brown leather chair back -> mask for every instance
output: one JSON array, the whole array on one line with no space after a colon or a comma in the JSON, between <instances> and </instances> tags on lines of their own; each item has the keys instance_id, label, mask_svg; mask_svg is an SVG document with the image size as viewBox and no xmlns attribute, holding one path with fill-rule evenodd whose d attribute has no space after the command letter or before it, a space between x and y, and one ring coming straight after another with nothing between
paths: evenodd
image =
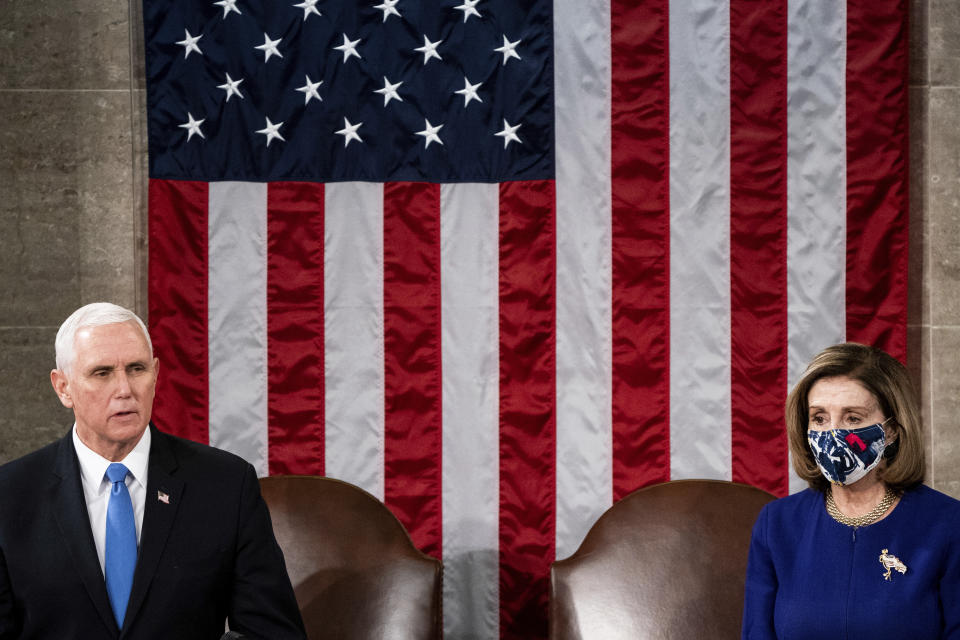
<instances>
[{"instance_id":1,"label":"brown leather chair back","mask_svg":"<svg viewBox=\"0 0 960 640\"><path fill-rule=\"evenodd\" d=\"M382 502L356 486L335 479L307 476L273 476L260 479L261 489L269 508L276 537L284 553L287 568L310 640L425 639L441 638L441 562L416 550L402 525Z\"/></svg>"},{"instance_id":2,"label":"brown leather chair back","mask_svg":"<svg viewBox=\"0 0 960 640\"><path fill-rule=\"evenodd\" d=\"M682 480L656 485L636 491L612 506L592 527L579 549L570 557L551 565L550 636L553 640L740 639L745 573L752 527L761 508L775 497L755 487L722 481L702 480Z\"/></svg>"}]
</instances>

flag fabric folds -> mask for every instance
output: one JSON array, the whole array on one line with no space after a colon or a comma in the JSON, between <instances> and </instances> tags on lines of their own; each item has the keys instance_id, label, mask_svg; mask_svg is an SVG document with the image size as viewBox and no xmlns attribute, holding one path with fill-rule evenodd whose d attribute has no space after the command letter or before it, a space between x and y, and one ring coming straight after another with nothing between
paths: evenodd
<instances>
[{"instance_id":1,"label":"flag fabric folds","mask_svg":"<svg viewBox=\"0 0 960 640\"><path fill-rule=\"evenodd\" d=\"M267 474L322 474L352 482L382 499L404 524L417 547L444 561L444 626L446 638L545 638L549 564L573 552L593 522L613 502L643 485L679 478L718 478L753 484L780 495L802 488L791 474L782 417L784 396L811 356L829 344L847 340L871 343L906 358L907 172L906 4L904 0L658 0L385 0L381 1L144 0L149 146L149 324L162 367L154 416L163 429L235 452Z\"/></svg>"}]
</instances>

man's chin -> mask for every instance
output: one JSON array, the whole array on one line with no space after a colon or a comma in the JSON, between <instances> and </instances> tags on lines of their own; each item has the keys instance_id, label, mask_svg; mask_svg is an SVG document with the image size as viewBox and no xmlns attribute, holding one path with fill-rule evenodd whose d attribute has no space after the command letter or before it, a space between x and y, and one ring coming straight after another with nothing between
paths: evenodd
<instances>
[{"instance_id":1,"label":"man's chin","mask_svg":"<svg viewBox=\"0 0 960 640\"><path fill-rule=\"evenodd\" d=\"M99 430L78 428L78 435L83 443L89 448L100 455L110 460L117 461L136 446L147 427L146 423L141 422L136 414L130 414L129 419L122 416L108 418L106 425Z\"/></svg>"},{"instance_id":2,"label":"man's chin","mask_svg":"<svg viewBox=\"0 0 960 640\"><path fill-rule=\"evenodd\" d=\"M147 425L141 421L138 416L132 416L127 419L110 420L107 432L115 442L125 444L134 444L139 440Z\"/></svg>"}]
</instances>

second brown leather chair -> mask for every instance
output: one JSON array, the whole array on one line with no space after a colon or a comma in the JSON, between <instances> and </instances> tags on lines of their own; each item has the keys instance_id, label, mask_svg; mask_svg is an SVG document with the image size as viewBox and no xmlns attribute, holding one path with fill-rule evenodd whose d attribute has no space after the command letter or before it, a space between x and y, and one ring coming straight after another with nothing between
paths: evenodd
<instances>
[{"instance_id":1,"label":"second brown leather chair","mask_svg":"<svg viewBox=\"0 0 960 640\"><path fill-rule=\"evenodd\" d=\"M551 571L550 637L555 640L740 639L745 571L752 526L762 506L775 497L751 486L711 480L681 480L648 487L630 494L607 511L590 530L580 548L570 558L553 563Z\"/></svg>"},{"instance_id":2,"label":"second brown leather chair","mask_svg":"<svg viewBox=\"0 0 960 640\"><path fill-rule=\"evenodd\" d=\"M276 537L284 553L287 567L310 640L396 639L403 640L439 638L441 633L441 563L421 553L414 547L402 525L378 499L353 485L333 479L307 476L274 476L261 479L261 489L269 508Z\"/></svg>"}]
</instances>

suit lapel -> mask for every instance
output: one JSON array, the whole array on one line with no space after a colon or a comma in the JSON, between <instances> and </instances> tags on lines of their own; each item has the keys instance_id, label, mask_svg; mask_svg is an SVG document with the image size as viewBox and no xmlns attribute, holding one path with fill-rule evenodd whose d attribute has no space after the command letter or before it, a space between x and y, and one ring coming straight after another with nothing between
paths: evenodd
<instances>
[{"instance_id":1,"label":"suit lapel","mask_svg":"<svg viewBox=\"0 0 960 640\"><path fill-rule=\"evenodd\" d=\"M178 509L183 488L183 483L172 476L177 467L177 462L169 444L169 437L159 431L151 424L151 446L148 465L148 481L139 555L130 597L125 618L124 631L130 626L146 597L164 549Z\"/></svg>"},{"instance_id":2,"label":"suit lapel","mask_svg":"<svg viewBox=\"0 0 960 640\"><path fill-rule=\"evenodd\" d=\"M107 626L115 634L119 632L109 601L93 538L82 487L79 466L73 444L71 431L58 445L57 455L49 489L51 502L54 506L54 516L74 565L95 607Z\"/></svg>"}]
</instances>

